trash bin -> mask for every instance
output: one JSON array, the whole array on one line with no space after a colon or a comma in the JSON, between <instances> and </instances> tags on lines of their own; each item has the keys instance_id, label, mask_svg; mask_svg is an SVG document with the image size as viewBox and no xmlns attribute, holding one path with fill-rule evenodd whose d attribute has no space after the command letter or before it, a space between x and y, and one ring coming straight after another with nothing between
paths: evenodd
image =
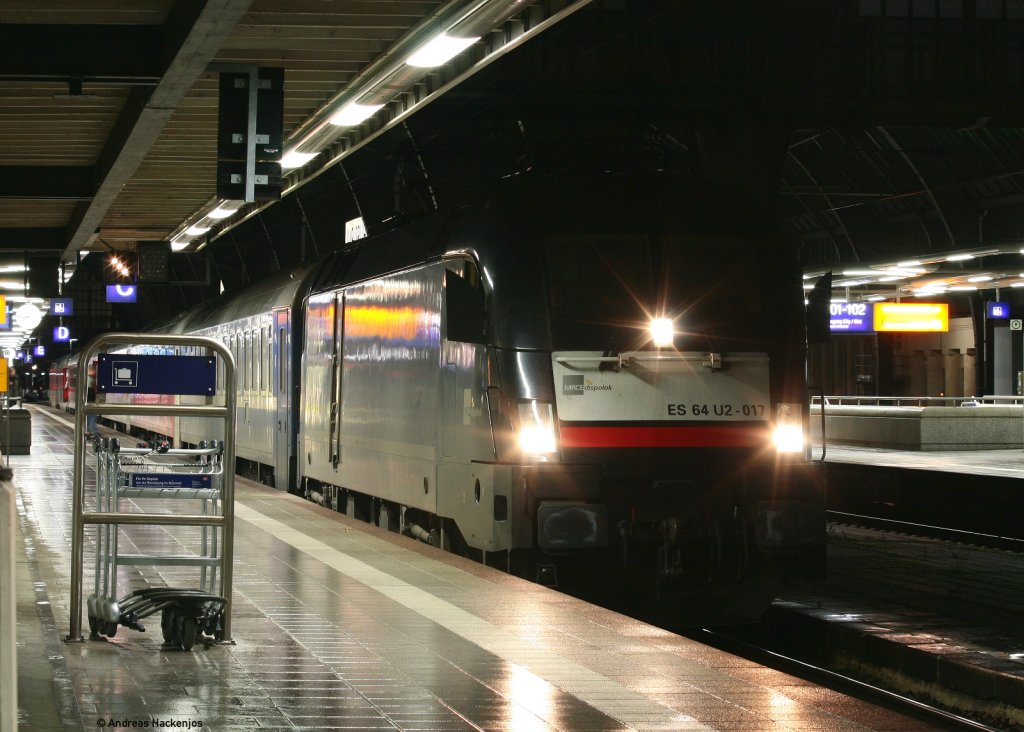
<instances>
[{"instance_id":1,"label":"trash bin","mask_svg":"<svg viewBox=\"0 0 1024 732\"><path fill-rule=\"evenodd\" d=\"M0 411L0 450L9 455L25 455L30 454L31 442L31 411L19 408L6 411Z\"/></svg>"}]
</instances>

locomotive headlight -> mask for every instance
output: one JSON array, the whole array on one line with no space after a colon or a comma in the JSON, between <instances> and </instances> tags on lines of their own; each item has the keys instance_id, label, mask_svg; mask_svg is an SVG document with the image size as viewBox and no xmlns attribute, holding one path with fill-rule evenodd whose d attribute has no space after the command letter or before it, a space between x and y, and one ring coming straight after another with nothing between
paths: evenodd
<instances>
[{"instance_id":1,"label":"locomotive headlight","mask_svg":"<svg viewBox=\"0 0 1024 732\"><path fill-rule=\"evenodd\" d=\"M799 453L805 450L801 404L778 404L776 412L774 439L777 452L782 453Z\"/></svg>"},{"instance_id":2,"label":"locomotive headlight","mask_svg":"<svg viewBox=\"0 0 1024 732\"><path fill-rule=\"evenodd\" d=\"M653 344L657 347L668 347L673 345L674 339L674 321L668 318L655 318L651 320L649 328Z\"/></svg>"},{"instance_id":3,"label":"locomotive headlight","mask_svg":"<svg viewBox=\"0 0 1024 732\"><path fill-rule=\"evenodd\" d=\"M523 453L529 456L545 457L557 451L552 408L551 404L534 401L518 403L519 421L518 443Z\"/></svg>"}]
</instances>

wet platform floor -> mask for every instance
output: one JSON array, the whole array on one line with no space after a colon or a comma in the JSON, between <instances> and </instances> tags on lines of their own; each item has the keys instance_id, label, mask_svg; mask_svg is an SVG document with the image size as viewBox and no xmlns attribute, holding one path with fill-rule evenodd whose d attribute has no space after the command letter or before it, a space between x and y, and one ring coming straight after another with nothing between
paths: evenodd
<instances>
[{"instance_id":1,"label":"wet platform floor","mask_svg":"<svg viewBox=\"0 0 1024 732\"><path fill-rule=\"evenodd\" d=\"M158 619L146 634L121 628L114 639L65 642L69 621L72 453L68 420L47 407L34 407L32 455L10 457L19 498L19 640L19 717L23 729L94 729L124 726L207 730L302 729L505 730L916 730L927 725L483 566L379 530L278 491L238 481L236 503L233 645L199 645L189 653L162 645ZM122 568L122 591L177 580L178 568ZM187 530L149 529L125 545L181 547L188 544ZM87 538L85 594L90 591L92 544Z\"/></svg>"}]
</instances>

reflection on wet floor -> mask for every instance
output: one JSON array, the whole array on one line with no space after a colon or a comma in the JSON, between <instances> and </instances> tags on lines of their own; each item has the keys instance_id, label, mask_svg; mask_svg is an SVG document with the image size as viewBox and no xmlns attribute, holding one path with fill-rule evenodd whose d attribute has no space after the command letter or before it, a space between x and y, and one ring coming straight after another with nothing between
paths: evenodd
<instances>
[{"instance_id":1,"label":"reflection on wet floor","mask_svg":"<svg viewBox=\"0 0 1024 732\"><path fill-rule=\"evenodd\" d=\"M67 671L67 695L56 694L68 729L96 729L98 721L154 720L203 730L302 729L352 729L469 730L922 729L926 726L558 593L367 526L282 493L241 481L237 485L233 627L234 645L197 645L190 653L162 645L158 618L151 618L145 634L121 628L113 639L58 644L64 659L22 659L25 664L54 663ZM66 422L47 407L34 407L32 456L12 457L24 537L32 551L27 566L48 593L53 626L64 635L69 626L72 455ZM180 552L195 545L194 529L121 528L124 546ZM184 580L185 569L125 567L119 575L121 590ZM42 711L26 701L34 692L28 688L20 695L28 728ZM91 534L85 550L85 593L92 587Z\"/></svg>"}]
</instances>

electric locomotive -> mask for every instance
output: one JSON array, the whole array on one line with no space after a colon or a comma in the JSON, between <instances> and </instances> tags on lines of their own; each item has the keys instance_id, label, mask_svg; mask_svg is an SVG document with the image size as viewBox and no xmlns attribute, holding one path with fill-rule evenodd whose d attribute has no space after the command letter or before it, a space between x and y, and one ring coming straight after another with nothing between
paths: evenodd
<instances>
[{"instance_id":1,"label":"electric locomotive","mask_svg":"<svg viewBox=\"0 0 1024 732\"><path fill-rule=\"evenodd\" d=\"M666 177L609 177L509 180L474 205L423 220L334 257L305 302L298 464L301 491L342 511L552 584L593 569L624 568L623 577L642 579L682 612L757 615L768 603L780 574L820 572L824 556L824 493L817 470L807 461L803 299L797 262L767 221L734 194Z\"/></svg>"}]
</instances>

